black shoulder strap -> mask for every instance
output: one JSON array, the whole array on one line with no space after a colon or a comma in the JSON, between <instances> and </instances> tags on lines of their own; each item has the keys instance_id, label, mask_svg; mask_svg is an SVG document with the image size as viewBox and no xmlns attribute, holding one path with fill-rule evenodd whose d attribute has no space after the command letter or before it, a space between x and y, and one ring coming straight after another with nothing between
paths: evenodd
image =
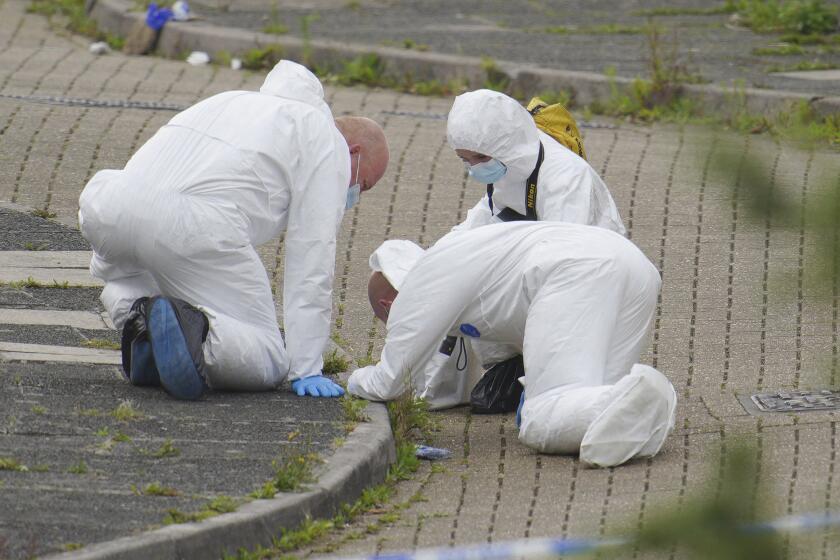
<instances>
[{"instance_id":1,"label":"black shoulder strap","mask_svg":"<svg viewBox=\"0 0 840 560\"><path fill-rule=\"evenodd\" d=\"M519 221L524 220L537 221L536 207L537 185L540 167L544 159L544 147L540 141L537 163L532 173L528 178L526 182L526 215L524 216L508 208L503 209L497 216L504 221ZM494 190L494 184L487 184L487 190L488 202L491 213L493 216L494 207L492 197Z\"/></svg>"},{"instance_id":2,"label":"black shoulder strap","mask_svg":"<svg viewBox=\"0 0 840 560\"><path fill-rule=\"evenodd\" d=\"M504 222L517 221L533 221L533 219L521 214L510 208L506 207L499 212L495 217L499 219Z\"/></svg>"},{"instance_id":3,"label":"black shoulder strap","mask_svg":"<svg viewBox=\"0 0 840 560\"><path fill-rule=\"evenodd\" d=\"M532 173L527 180L526 187L526 219L534 221L538 220L536 210L537 184L540 168L544 158L544 147L540 141L539 153L536 165Z\"/></svg>"}]
</instances>

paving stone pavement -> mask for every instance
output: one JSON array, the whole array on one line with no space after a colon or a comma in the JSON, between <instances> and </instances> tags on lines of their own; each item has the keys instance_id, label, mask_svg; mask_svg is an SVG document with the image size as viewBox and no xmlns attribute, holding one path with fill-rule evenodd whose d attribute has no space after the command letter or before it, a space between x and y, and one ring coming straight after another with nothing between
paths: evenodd
<instances>
[{"instance_id":1,"label":"paving stone pavement","mask_svg":"<svg viewBox=\"0 0 840 560\"><path fill-rule=\"evenodd\" d=\"M641 359L663 371L674 382L680 397L677 426L658 457L611 469L583 469L575 458L540 455L518 443L512 415L473 416L463 408L433 415L441 422L433 443L453 450L456 456L435 468L424 462L414 479L399 484L395 503L406 503L397 522L365 532L382 514L370 514L303 551L302 556L343 556L538 537L598 537L641 526L667 504L685 502L722 468L740 437L754 443L760 470L756 482L773 500L767 516L833 510L840 506L835 478L837 415L831 412L752 416L737 398L763 390L836 386L838 346L838 288L820 291L808 273L818 265L817 241L802 224L786 230L750 217L745 186L723 172L724 152L762 157L771 164L773 186L797 200L817 198L838 187L837 153L794 151L759 137L730 139L721 131L663 126L640 128L623 124L584 129L588 156L613 193L631 237L663 273L663 288L649 347ZM382 123L391 144L392 162L383 180L345 218L339 241L334 298L335 330L353 356L379 355L384 332L368 311L366 296L367 256L386 238L409 238L427 247L459 221L481 192L466 180L462 165L445 143L443 118L452 100L404 95L389 91L327 87L333 112L368 115ZM119 167L173 112L53 105L0 97L0 200L56 214L56 222L73 226L78 195L87 178L99 168ZM44 19L23 14L23 2L0 1L0 95L48 96L155 101L186 104L225 89L257 89L263 76L152 58L88 55L86 40L50 32ZM6 540L0 556L26 557L34 534L49 535L57 501L31 499L42 473L0 471L0 501L16 507L0 507L0 533ZM27 388L56 366L40 365L31 373L13 373L19 362L3 364L1 454L32 447L33 464L68 465L79 456L57 459L26 426L38 423L37 400L14 393L16 374ZM101 409L135 394L98 365L56 375L55 394L84 390ZM797 558L833 558L838 550L837 532L828 531L783 540L786 555ZM260 251L276 282L281 277L282 244L275 240ZM131 493L123 490L106 500L139 529ZM121 517L97 504L77 511L73 518L114 521ZM100 427L65 411L62 417L71 431ZM141 401L144 407L172 407L162 396ZM207 420L217 425L227 419L214 407ZM231 480L246 485L238 466ZM71 540L51 540L49 551ZM98 311L79 303L72 310ZM3 298L0 308L18 307ZM678 550L662 557L680 557Z\"/></svg>"}]
</instances>

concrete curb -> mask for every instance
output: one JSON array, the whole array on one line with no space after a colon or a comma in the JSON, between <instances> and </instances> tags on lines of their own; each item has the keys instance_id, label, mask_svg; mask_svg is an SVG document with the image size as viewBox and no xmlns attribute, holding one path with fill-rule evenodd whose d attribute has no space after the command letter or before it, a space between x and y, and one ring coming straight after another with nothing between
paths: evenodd
<instances>
[{"instance_id":1,"label":"concrete curb","mask_svg":"<svg viewBox=\"0 0 840 560\"><path fill-rule=\"evenodd\" d=\"M366 412L371 421L358 424L343 444L317 472L318 480L307 492L296 494L281 494L270 500L257 500L247 503L234 512L217 516L198 523L172 525L138 535L92 545L76 551L45 556L44 560L131 560L201 558L220 558L224 553L233 554L240 548L252 549L259 545L271 547L273 537L279 536L281 529L294 529L307 518L327 518L334 514L341 504L353 502L365 488L383 482L389 465L395 458L395 450L386 407L379 403L369 403Z\"/></svg>"},{"instance_id":2,"label":"concrete curb","mask_svg":"<svg viewBox=\"0 0 840 560\"><path fill-rule=\"evenodd\" d=\"M161 31L157 45L158 52L168 57L183 58L191 51L204 51L211 55L224 51L232 55L240 55L250 50L275 45L281 48L284 57L294 60L307 60L311 64L333 69L340 68L342 63L366 53L375 53L383 61L385 74L400 79L408 75L416 82L434 80L444 83L457 79L465 81L470 88L482 87L488 75L481 58L323 40L304 41L298 38L222 27L196 21L182 22L169 21ZM629 88L634 80L621 77L610 78L602 74L544 68L536 65L497 61L494 67L510 79L510 89L528 95L546 91L569 91L575 103L582 105L608 98L613 87ZM707 84L684 86L687 96L711 110L719 110L728 106L745 108L754 113L774 112L786 109L794 102L807 101L821 116L840 112L840 96L817 96L796 92L750 88L729 88ZM131 11L135 5L129 0L95 0L89 14L102 30L125 37L135 24L144 20L145 14Z\"/></svg>"}]
</instances>

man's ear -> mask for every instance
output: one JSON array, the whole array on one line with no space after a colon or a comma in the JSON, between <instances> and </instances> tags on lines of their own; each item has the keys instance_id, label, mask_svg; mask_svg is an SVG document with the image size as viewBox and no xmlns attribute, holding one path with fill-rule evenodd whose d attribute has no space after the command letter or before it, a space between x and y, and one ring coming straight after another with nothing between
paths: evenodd
<instances>
[{"instance_id":1,"label":"man's ear","mask_svg":"<svg viewBox=\"0 0 840 560\"><path fill-rule=\"evenodd\" d=\"M382 298L378 300L378 302L386 311L387 312L389 312L394 300L392 299Z\"/></svg>"},{"instance_id":2,"label":"man's ear","mask_svg":"<svg viewBox=\"0 0 840 560\"><path fill-rule=\"evenodd\" d=\"M353 155L357 154L360 150L361 149L361 145L357 143L355 143L349 145L349 152L352 156Z\"/></svg>"}]
</instances>

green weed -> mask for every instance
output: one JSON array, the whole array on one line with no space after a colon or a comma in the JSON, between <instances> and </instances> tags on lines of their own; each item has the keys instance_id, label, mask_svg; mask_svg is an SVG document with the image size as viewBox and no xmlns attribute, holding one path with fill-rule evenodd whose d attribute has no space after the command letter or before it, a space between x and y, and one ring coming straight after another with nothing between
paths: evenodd
<instances>
[{"instance_id":1,"label":"green weed","mask_svg":"<svg viewBox=\"0 0 840 560\"><path fill-rule=\"evenodd\" d=\"M73 542L69 543L65 543L60 547L65 551L73 551L78 550L84 547L85 546L81 543Z\"/></svg>"},{"instance_id":2,"label":"green weed","mask_svg":"<svg viewBox=\"0 0 840 560\"><path fill-rule=\"evenodd\" d=\"M122 347L120 344L110 340L98 338L92 338L94 339L89 339L82 342L81 346L89 348L102 349L107 349L118 350Z\"/></svg>"},{"instance_id":3,"label":"green weed","mask_svg":"<svg viewBox=\"0 0 840 560\"><path fill-rule=\"evenodd\" d=\"M140 412L130 400L124 400L109 414L117 420L123 422L128 422L143 419L144 415Z\"/></svg>"},{"instance_id":4,"label":"green weed","mask_svg":"<svg viewBox=\"0 0 840 560\"><path fill-rule=\"evenodd\" d=\"M95 435L101 437L108 437L110 434L110 428L108 427L104 427L102 428L101 428L95 432Z\"/></svg>"},{"instance_id":5,"label":"green weed","mask_svg":"<svg viewBox=\"0 0 840 560\"><path fill-rule=\"evenodd\" d=\"M389 476L391 480L398 481L406 480L410 479L412 474L419 468L419 460L416 456L416 445L410 441L406 441L397 445L396 451L397 453L397 460L392 466L389 472Z\"/></svg>"},{"instance_id":6,"label":"green weed","mask_svg":"<svg viewBox=\"0 0 840 560\"><path fill-rule=\"evenodd\" d=\"M284 492L290 492L298 490L305 484L314 481L313 466L317 463L321 461L317 454L313 453L296 454L280 462L276 461L272 463L275 469L275 475L273 479L273 484L277 491Z\"/></svg>"},{"instance_id":7,"label":"green weed","mask_svg":"<svg viewBox=\"0 0 840 560\"><path fill-rule=\"evenodd\" d=\"M424 51L429 50L429 45L425 44L419 44L409 38L404 39L402 44L403 48L411 50Z\"/></svg>"},{"instance_id":8,"label":"green weed","mask_svg":"<svg viewBox=\"0 0 840 560\"><path fill-rule=\"evenodd\" d=\"M0 457L0 470L20 472L26 472L30 470L26 465L22 464L17 460L13 458L7 457Z\"/></svg>"},{"instance_id":9,"label":"green weed","mask_svg":"<svg viewBox=\"0 0 840 560\"><path fill-rule=\"evenodd\" d=\"M337 80L340 85L349 86L356 85L377 86L390 85L392 82L385 79L385 63L379 55L372 53L368 53L359 56L349 61L344 63L342 71L336 76Z\"/></svg>"},{"instance_id":10,"label":"green weed","mask_svg":"<svg viewBox=\"0 0 840 560\"><path fill-rule=\"evenodd\" d=\"M67 472L73 474L86 474L88 471L88 467L84 460L80 460L77 464L73 465L67 469Z\"/></svg>"},{"instance_id":11,"label":"green weed","mask_svg":"<svg viewBox=\"0 0 840 560\"><path fill-rule=\"evenodd\" d=\"M782 42L800 45L836 45L840 44L840 34L827 35L813 34L804 34L793 33L783 35L779 38Z\"/></svg>"},{"instance_id":12,"label":"green weed","mask_svg":"<svg viewBox=\"0 0 840 560\"><path fill-rule=\"evenodd\" d=\"M38 405L33 405L31 408L32 413L33 413L37 415L41 415L46 414L47 410L44 406Z\"/></svg>"},{"instance_id":13,"label":"green weed","mask_svg":"<svg viewBox=\"0 0 840 560\"><path fill-rule=\"evenodd\" d=\"M95 408L90 408L86 409L78 409L77 412L80 416L89 417L93 417L102 415L102 413L99 409Z\"/></svg>"},{"instance_id":14,"label":"green weed","mask_svg":"<svg viewBox=\"0 0 840 560\"><path fill-rule=\"evenodd\" d=\"M243 68L251 70L265 70L273 68L283 57L283 48L279 45L268 45L264 47L252 49L245 52L242 57L242 64Z\"/></svg>"},{"instance_id":15,"label":"green weed","mask_svg":"<svg viewBox=\"0 0 840 560\"><path fill-rule=\"evenodd\" d=\"M364 356L355 358L355 361L358 367L361 368L371 365L375 364L376 360L373 358L372 354L367 354Z\"/></svg>"},{"instance_id":16,"label":"green weed","mask_svg":"<svg viewBox=\"0 0 840 560\"><path fill-rule=\"evenodd\" d=\"M48 211L47 209L35 209L30 213L34 216L44 219L51 219L56 217L57 215L56 213Z\"/></svg>"},{"instance_id":17,"label":"green weed","mask_svg":"<svg viewBox=\"0 0 840 560\"><path fill-rule=\"evenodd\" d=\"M64 289L77 286L70 286L69 281L58 282L60 281L54 279L52 283L45 283L37 280L30 276L24 280L7 282L8 283L0 283L0 285L3 285L13 289L34 288L59 288Z\"/></svg>"},{"instance_id":18,"label":"green weed","mask_svg":"<svg viewBox=\"0 0 840 560\"><path fill-rule=\"evenodd\" d=\"M736 0L728 3L736 9L743 24L759 32L780 32L807 35L832 33L837 30L838 20L838 7L834 5L827 5L821 0Z\"/></svg>"},{"instance_id":19,"label":"green weed","mask_svg":"<svg viewBox=\"0 0 840 560\"><path fill-rule=\"evenodd\" d=\"M238 502L231 497L222 495L215 498L205 505L204 508L197 512L186 513L174 508L167 510L167 513L163 520L164 525L198 522L221 514L235 511L238 507Z\"/></svg>"},{"instance_id":20,"label":"green weed","mask_svg":"<svg viewBox=\"0 0 840 560\"><path fill-rule=\"evenodd\" d=\"M496 62L491 57L483 57L481 63L482 69L485 73L485 79L483 87L487 89L503 92L508 90L511 81L509 76L497 66Z\"/></svg>"},{"instance_id":21,"label":"green weed","mask_svg":"<svg viewBox=\"0 0 840 560\"><path fill-rule=\"evenodd\" d=\"M407 391L400 397L387 403L394 436L397 441L412 441L418 435L426 440L432 439L432 432L439 430L437 424L429 412L427 403L422 399L417 398L412 391Z\"/></svg>"},{"instance_id":22,"label":"green weed","mask_svg":"<svg viewBox=\"0 0 840 560\"><path fill-rule=\"evenodd\" d=\"M147 485L143 491L143 495L170 497L178 496L182 493L175 488L163 486L160 482L154 482Z\"/></svg>"},{"instance_id":23,"label":"green weed","mask_svg":"<svg viewBox=\"0 0 840 560\"><path fill-rule=\"evenodd\" d=\"M333 349L329 354L324 357L323 366L323 374L335 374L348 371L350 367L350 361L338 354L338 350Z\"/></svg>"},{"instance_id":24,"label":"green weed","mask_svg":"<svg viewBox=\"0 0 840 560\"><path fill-rule=\"evenodd\" d=\"M345 418L347 421L355 423L362 422L367 422L371 419L364 413L368 405L368 401L353 396L346 392L339 400L343 410Z\"/></svg>"},{"instance_id":25,"label":"green weed","mask_svg":"<svg viewBox=\"0 0 840 560\"><path fill-rule=\"evenodd\" d=\"M24 245L24 249L30 251L43 251L49 249L49 243L37 243L25 242Z\"/></svg>"},{"instance_id":26,"label":"green weed","mask_svg":"<svg viewBox=\"0 0 840 560\"><path fill-rule=\"evenodd\" d=\"M839 67L835 64L818 61L802 61L798 63L790 65L774 65L768 68L767 72L771 73L780 72L803 71L826 70L835 69Z\"/></svg>"},{"instance_id":27,"label":"green weed","mask_svg":"<svg viewBox=\"0 0 840 560\"><path fill-rule=\"evenodd\" d=\"M118 432L113 436L113 440L117 442L124 443L128 443L132 442L132 438L125 434L120 431L116 431Z\"/></svg>"},{"instance_id":28,"label":"green weed","mask_svg":"<svg viewBox=\"0 0 840 560\"><path fill-rule=\"evenodd\" d=\"M150 455L156 458L161 458L179 456L181 452L178 448L175 447L171 438L167 438L155 452Z\"/></svg>"},{"instance_id":29,"label":"green weed","mask_svg":"<svg viewBox=\"0 0 840 560\"><path fill-rule=\"evenodd\" d=\"M277 1L276 0L272 3L268 23L263 27L262 31L266 33L278 35L286 34L288 32L288 28L280 22L279 10Z\"/></svg>"},{"instance_id":30,"label":"green weed","mask_svg":"<svg viewBox=\"0 0 840 560\"><path fill-rule=\"evenodd\" d=\"M303 40L302 55L302 61L305 66L312 67L311 27L314 22L320 19L320 14L315 11L304 16L300 19L301 35Z\"/></svg>"},{"instance_id":31,"label":"green weed","mask_svg":"<svg viewBox=\"0 0 840 560\"><path fill-rule=\"evenodd\" d=\"M272 465L275 471L274 477L265 483L257 490L251 493L251 497L263 499L271 499L278 492L293 492L299 490L303 485L314 481L313 466L322 460L316 453L297 453L278 461L273 461Z\"/></svg>"}]
</instances>

